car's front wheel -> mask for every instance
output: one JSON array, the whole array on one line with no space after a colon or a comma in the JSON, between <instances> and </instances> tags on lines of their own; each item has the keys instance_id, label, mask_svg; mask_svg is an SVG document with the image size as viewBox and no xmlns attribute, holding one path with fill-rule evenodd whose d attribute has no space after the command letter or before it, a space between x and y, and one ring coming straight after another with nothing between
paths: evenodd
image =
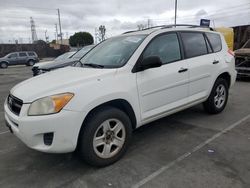
<instances>
[{"instance_id":1,"label":"car's front wheel","mask_svg":"<svg viewBox=\"0 0 250 188\"><path fill-rule=\"evenodd\" d=\"M0 65L1 68L7 68L8 66L9 65L5 62L1 62Z\"/></svg>"},{"instance_id":2,"label":"car's front wheel","mask_svg":"<svg viewBox=\"0 0 250 188\"><path fill-rule=\"evenodd\" d=\"M219 113L224 110L225 107L227 103L228 97L228 88L229 88L228 84L226 80L222 78L218 78L215 83L209 97L203 104L204 108L208 113L215 114Z\"/></svg>"},{"instance_id":3,"label":"car's front wheel","mask_svg":"<svg viewBox=\"0 0 250 188\"><path fill-rule=\"evenodd\" d=\"M132 129L131 122L128 116L122 111L116 108L110 107L105 107L95 111L89 116L84 124L79 136L79 149L81 157L89 164L95 166L106 166L111 164L115 162L121 158L125 152L127 148L132 133Z\"/></svg>"}]
</instances>

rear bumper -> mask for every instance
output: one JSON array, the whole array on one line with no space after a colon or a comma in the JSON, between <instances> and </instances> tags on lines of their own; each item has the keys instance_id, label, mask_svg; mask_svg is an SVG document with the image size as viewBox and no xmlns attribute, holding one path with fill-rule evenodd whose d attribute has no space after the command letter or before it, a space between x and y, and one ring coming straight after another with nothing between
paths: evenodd
<instances>
[{"instance_id":1,"label":"rear bumper","mask_svg":"<svg viewBox=\"0 0 250 188\"><path fill-rule=\"evenodd\" d=\"M237 73L237 77L250 77L250 67L236 67Z\"/></svg>"}]
</instances>

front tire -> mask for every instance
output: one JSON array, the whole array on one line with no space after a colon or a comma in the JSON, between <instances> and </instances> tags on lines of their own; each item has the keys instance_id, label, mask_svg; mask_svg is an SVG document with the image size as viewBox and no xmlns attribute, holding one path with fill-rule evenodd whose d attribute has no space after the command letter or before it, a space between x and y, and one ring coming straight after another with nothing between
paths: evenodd
<instances>
[{"instance_id":1,"label":"front tire","mask_svg":"<svg viewBox=\"0 0 250 188\"><path fill-rule=\"evenodd\" d=\"M122 111L116 108L112 107L105 107L97 110L92 113L87 119L82 128L80 132L78 144L79 144L79 148L80 155L84 160L87 163L93 166L103 167L111 164L119 160L125 153L129 143L132 133L132 129L131 122L128 116Z\"/></svg>"},{"instance_id":2,"label":"front tire","mask_svg":"<svg viewBox=\"0 0 250 188\"><path fill-rule=\"evenodd\" d=\"M4 62L1 62L0 65L1 68L6 69L8 67L8 63Z\"/></svg>"},{"instance_id":3,"label":"front tire","mask_svg":"<svg viewBox=\"0 0 250 188\"><path fill-rule=\"evenodd\" d=\"M211 114L217 114L223 111L227 103L228 97L229 92L228 91L229 86L226 80L222 78L218 78L215 83L213 87L209 97L203 104L205 111L206 111Z\"/></svg>"}]
</instances>

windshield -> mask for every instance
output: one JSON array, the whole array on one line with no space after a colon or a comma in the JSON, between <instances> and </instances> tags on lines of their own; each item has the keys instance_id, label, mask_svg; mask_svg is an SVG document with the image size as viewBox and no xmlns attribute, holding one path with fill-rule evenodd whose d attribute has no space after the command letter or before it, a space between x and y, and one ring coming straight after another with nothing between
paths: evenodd
<instances>
[{"instance_id":1,"label":"windshield","mask_svg":"<svg viewBox=\"0 0 250 188\"><path fill-rule=\"evenodd\" d=\"M86 46L84 47L73 55L71 58L78 59L82 58L85 54L91 50L95 45L88 45L90 46Z\"/></svg>"},{"instance_id":2,"label":"windshield","mask_svg":"<svg viewBox=\"0 0 250 188\"><path fill-rule=\"evenodd\" d=\"M67 52L59 56L55 59L53 60L56 61L67 59L75 53L76 52Z\"/></svg>"},{"instance_id":3,"label":"windshield","mask_svg":"<svg viewBox=\"0 0 250 188\"><path fill-rule=\"evenodd\" d=\"M136 35L132 36L123 36L111 38L103 42L98 45L93 49L85 56L80 60L83 65L85 64L87 65L92 64L99 65L99 67L108 68L117 68L121 67L125 64L126 64L129 59L133 53L139 46L142 42L146 35Z\"/></svg>"}]
</instances>

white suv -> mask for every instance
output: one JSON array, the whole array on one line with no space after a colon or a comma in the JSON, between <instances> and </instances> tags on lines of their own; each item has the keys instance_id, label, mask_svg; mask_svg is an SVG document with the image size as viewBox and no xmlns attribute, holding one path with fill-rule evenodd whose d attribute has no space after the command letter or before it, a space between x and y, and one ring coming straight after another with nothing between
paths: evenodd
<instances>
[{"instance_id":1,"label":"white suv","mask_svg":"<svg viewBox=\"0 0 250 188\"><path fill-rule=\"evenodd\" d=\"M94 48L85 56L80 61L75 67L68 67L29 79L15 86L11 91L4 105L6 122L11 131L29 147L43 152L60 153L71 152L78 148L80 154L85 161L91 165L102 166L111 164L118 160L124 153L128 145L133 130L145 124L202 102L206 111L213 114L219 113L225 108L228 97L228 90L235 82L236 75L234 57L228 49L223 36L219 33L202 28L165 26L165 27L153 28L141 31L130 32L109 39L101 43Z\"/></svg>"}]
</instances>

